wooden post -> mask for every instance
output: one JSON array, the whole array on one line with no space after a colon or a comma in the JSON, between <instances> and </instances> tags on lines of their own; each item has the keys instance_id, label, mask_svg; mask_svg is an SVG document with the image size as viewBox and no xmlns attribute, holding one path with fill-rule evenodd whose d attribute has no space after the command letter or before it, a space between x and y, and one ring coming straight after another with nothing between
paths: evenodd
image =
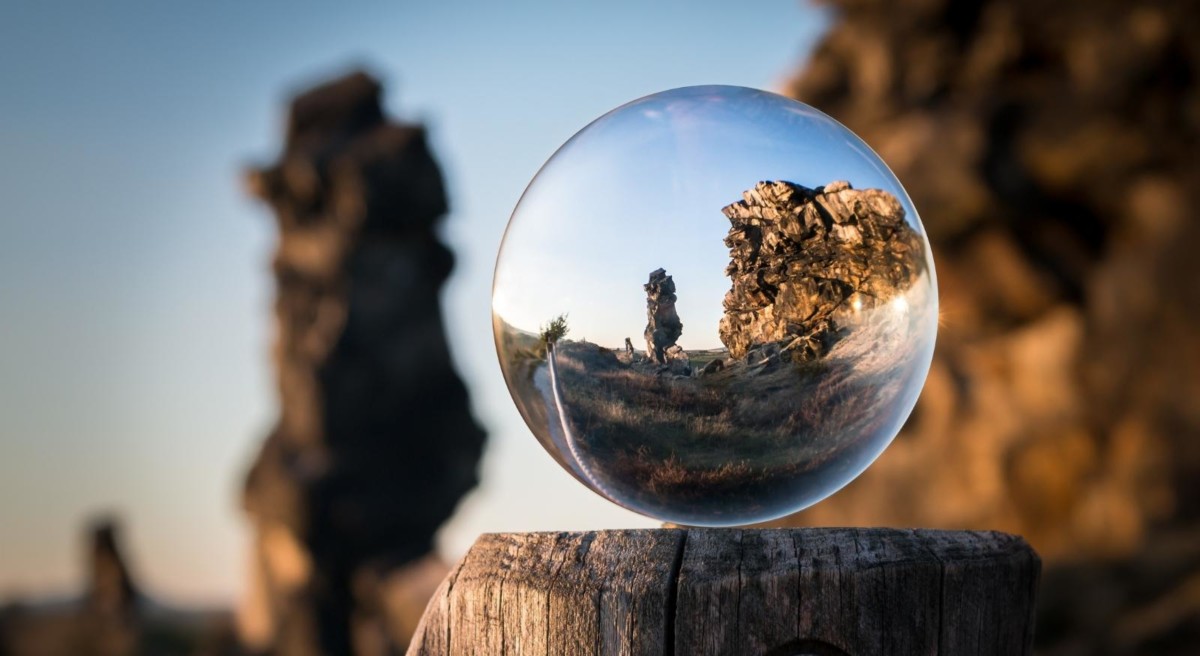
<instances>
[{"instance_id":1,"label":"wooden post","mask_svg":"<svg viewBox=\"0 0 1200 656\"><path fill-rule=\"evenodd\" d=\"M663 655L854 656L934 654L944 656L995 654L1009 656L1032 653L1034 601L1041 561L1023 539L1002 533L883 529L660 529L573 533L484 534L433 595L408 654L423 656L471 654L504 655Z\"/></svg>"}]
</instances>

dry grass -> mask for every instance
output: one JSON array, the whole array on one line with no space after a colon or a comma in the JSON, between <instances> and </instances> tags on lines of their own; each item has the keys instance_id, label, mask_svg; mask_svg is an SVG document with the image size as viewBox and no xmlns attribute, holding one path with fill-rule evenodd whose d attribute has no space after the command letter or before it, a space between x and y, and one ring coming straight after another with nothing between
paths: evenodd
<instances>
[{"instance_id":1,"label":"dry grass","mask_svg":"<svg viewBox=\"0 0 1200 656\"><path fill-rule=\"evenodd\" d=\"M860 379L850 365L831 361L801 365L780 362L763 369L738 364L704 378L678 378L624 365L597 353L595 345L575 342L561 345L556 358L561 393L580 451L594 474L606 481L631 486L648 499L694 502L707 498L752 498L770 486L824 466L861 447L859 436L878 430L879 381Z\"/></svg>"},{"instance_id":2,"label":"dry grass","mask_svg":"<svg viewBox=\"0 0 1200 656\"><path fill-rule=\"evenodd\" d=\"M546 354L533 334L515 332L503 339L504 364L518 405L531 426L550 427L537 435L565 467L586 470L587 477L625 504L644 509L689 507L700 517L719 517L725 508L761 507L764 499L824 494L842 483L889 439L899 418L887 409L895 404L910 369L905 349L884 345L868 330L842 341L822 360L800 364L778 361L763 367L735 361L719 372L699 378L673 376L647 364L628 364L611 350L583 341L562 340L554 350L558 387L570 437L550 437L560 424L552 399L535 385L535 376L546 367ZM693 368L727 355L715 350L688 352ZM574 456L566 452L562 439L570 439Z\"/></svg>"}]
</instances>

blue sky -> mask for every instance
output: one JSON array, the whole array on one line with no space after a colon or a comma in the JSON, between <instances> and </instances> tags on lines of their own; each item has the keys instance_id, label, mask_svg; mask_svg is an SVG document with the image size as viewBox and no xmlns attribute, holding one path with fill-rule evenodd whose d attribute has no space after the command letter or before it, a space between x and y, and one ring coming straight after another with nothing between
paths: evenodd
<instances>
[{"instance_id":1,"label":"blue sky","mask_svg":"<svg viewBox=\"0 0 1200 656\"><path fill-rule=\"evenodd\" d=\"M452 212L442 232L460 259L443 297L456 357L491 440L482 486L443 537L449 554L460 553L479 531L650 525L584 490L540 451L509 400L494 358L489 313L491 271L505 223L528 181L559 145L591 120L622 103L661 90L700 83L774 88L800 64L829 21L824 13L792 0L751 3L691 2L519 3L389 3L221 2L7 3L0 5L0 392L0 596L67 590L79 577L81 522L98 511L122 515L137 568L157 593L178 601L229 601L239 592L245 536L237 495L244 470L275 415L269 353L271 217L241 192L241 169L273 158L279 143L284 102L291 90L360 64L384 79L392 114L427 123L452 196Z\"/></svg>"}]
</instances>

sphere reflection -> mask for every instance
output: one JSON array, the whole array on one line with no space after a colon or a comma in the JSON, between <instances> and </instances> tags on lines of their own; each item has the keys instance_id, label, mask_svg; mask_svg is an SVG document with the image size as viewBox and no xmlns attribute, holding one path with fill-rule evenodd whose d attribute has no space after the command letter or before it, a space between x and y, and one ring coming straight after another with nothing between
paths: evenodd
<instances>
[{"instance_id":1,"label":"sphere reflection","mask_svg":"<svg viewBox=\"0 0 1200 656\"><path fill-rule=\"evenodd\" d=\"M638 512L679 524L720 526L769 520L805 508L839 489L864 470L892 440L914 405L929 366L936 333L936 278L924 231L908 196L881 160L846 128L806 105L766 92L736 87L692 87L659 93L622 106L584 128L551 158L530 184L510 220L498 259L493 291L493 318L499 359L512 396L532 432L561 465L602 496Z\"/></svg>"}]
</instances>

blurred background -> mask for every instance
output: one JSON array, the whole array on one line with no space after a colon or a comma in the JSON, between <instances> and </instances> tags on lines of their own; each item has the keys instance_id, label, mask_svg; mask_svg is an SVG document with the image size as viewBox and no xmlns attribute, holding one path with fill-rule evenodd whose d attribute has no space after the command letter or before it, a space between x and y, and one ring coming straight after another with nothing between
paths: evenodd
<instances>
[{"instance_id":1,"label":"blurred background","mask_svg":"<svg viewBox=\"0 0 1200 656\"><path fill-rule=\"evenodd\" d=\"M586 491L540 450L511 403L495 360L489 311L491 267L509 212L540 165L581 126L620 103L667 88L712 83L768 88L811 103L857 131L893 168L923 215L938 267L944 321L926 392L903 434L866 474L833 498L785 522L794 525L884 525L998 529L1024 534L1045 558L1037 647L1044 654L1193 654L1200 641L1200 236L1193 209L1200 200L1200 11L1193 2L839 1L814 5L789 0L753 4L612 2L590 9L547 3L364 3L341 9L312 3L8 4L0 7L0 628L0 653L388 653L401 648L430 589L479 532L654 526Z\"/></svg>"}]
</instances>

